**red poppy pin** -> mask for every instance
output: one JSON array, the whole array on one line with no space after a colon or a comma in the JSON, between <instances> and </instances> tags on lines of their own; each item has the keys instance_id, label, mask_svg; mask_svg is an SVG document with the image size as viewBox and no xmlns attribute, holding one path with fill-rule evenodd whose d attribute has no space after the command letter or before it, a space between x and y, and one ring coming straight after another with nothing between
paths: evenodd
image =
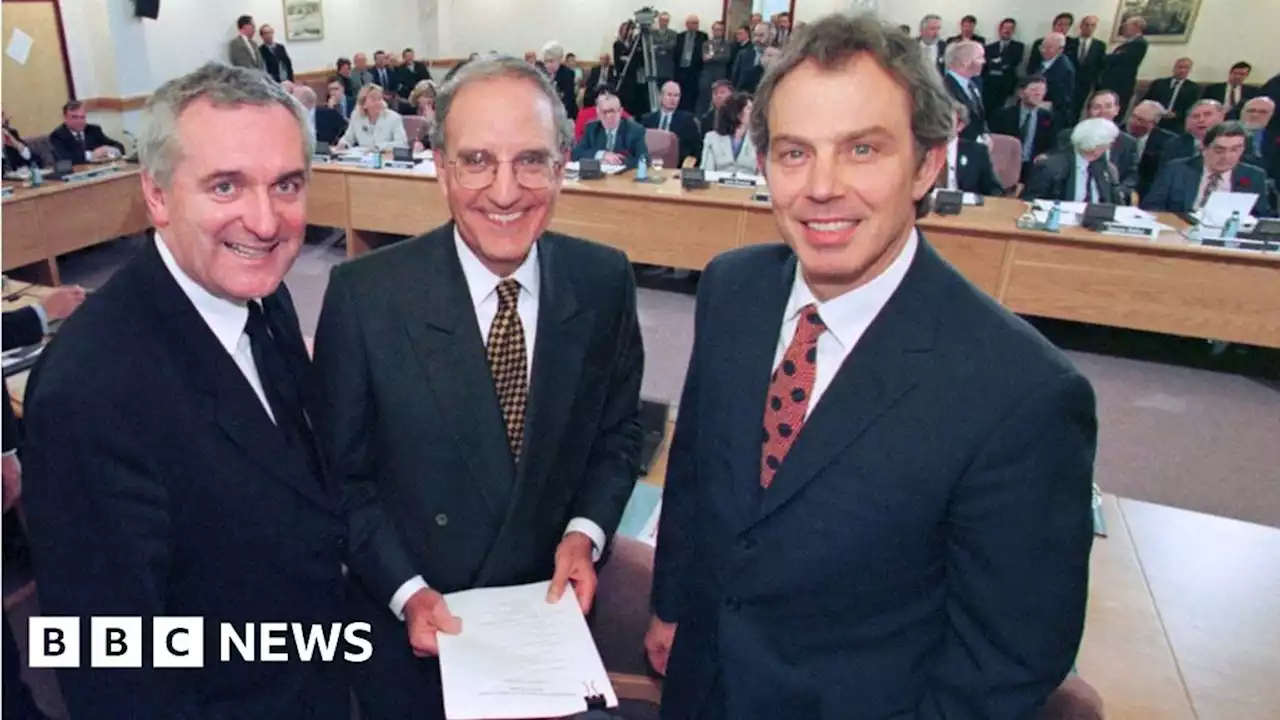
<instances>
[{"instance_id":1,"label":"red poppy pin","mask_svg":"<svg viewBox=\"0 0 1280 720\"><path fill-rule=\"evenodd\" d=\"M1247 188L1251 186L1251 179L1247 176L1241 176L1238 181L1238 185L1242 188Z\"/></svg>"}]
</instances>

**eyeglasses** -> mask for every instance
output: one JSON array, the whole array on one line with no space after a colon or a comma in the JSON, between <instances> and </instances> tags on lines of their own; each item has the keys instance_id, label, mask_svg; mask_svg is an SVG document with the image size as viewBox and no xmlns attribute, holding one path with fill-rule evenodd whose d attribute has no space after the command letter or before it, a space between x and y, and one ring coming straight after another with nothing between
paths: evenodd
<instances>
[{"instance_id":1,"label":"eyeglasses","mask_svg":"<svg viewBox=\"0 0 1280 720\"><path fill-rule=\"evenodd\" d=\"M453 169L454 177L459 184L466 189L477 190L488 188L496 180L498 167L505 164L510 164L518 184L527 190L541 190L550 186L563 164L561 160L540 152L524 153L511 160L500 160L485 151L465 154L447 162Z\"/></svg>"}]
</instances>

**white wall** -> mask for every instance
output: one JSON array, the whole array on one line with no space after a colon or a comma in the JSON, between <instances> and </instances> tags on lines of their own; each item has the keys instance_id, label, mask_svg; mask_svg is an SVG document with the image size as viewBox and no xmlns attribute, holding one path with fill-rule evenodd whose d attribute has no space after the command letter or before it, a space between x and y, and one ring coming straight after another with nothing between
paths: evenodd
<instances>
[{"instance_id":1,"label":"white wall","mask_svg":"<svg viewBox=\"0 0 1280 720\"><path fill-rule=\"evenodd\" d=\"M1204 82L1224 81L1231 65L1244 59L1255 67L1250 81L1260 84L1280 70L1280 50L1276 46L1280 21L1280 0L1203 0L1190 42L1185 44L1152 44L1139 74L1140 79L1168 76L1175 60L1186 55L1196 61L1192 78ZM935 0L880 0L880 15L891 21L916 27L920 18L929 13L942 15L945 36L956 35L960 16L973 13L979 20L978 32L991 40L995 35L997 25L1003 17L1015 17L1019 22L1018 38L1028 43L1049 31L1053 16L1064 10L1074 13L1077 19L1093 13L1100 21L1097 36L1109 42L1115 19L1117 0L966 0L962 2L940 3ZM797 20L812 20L831 11L846 11L856 4L853 0L796 0Z\"/></svg>"}]
</instances>

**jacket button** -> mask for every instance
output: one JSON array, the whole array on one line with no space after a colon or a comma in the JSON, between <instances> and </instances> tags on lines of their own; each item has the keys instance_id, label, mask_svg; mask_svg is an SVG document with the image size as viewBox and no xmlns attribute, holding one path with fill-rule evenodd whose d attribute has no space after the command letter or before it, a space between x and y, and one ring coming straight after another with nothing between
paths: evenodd
<instances>
[{"instance_id":1,"label":"jacket button","mask_svg":"<svg viewBox=\"0 0 1280 720\"><path fill-rule=\"evenodd\" d=\"M758 541L753 537L749 536L742 539L740 546L744 551L752 551L758 546Z\"/></svg>"},{"instance_id":2,"label":"jacket button","mask_svg":"<svg viewBox=\"0 0 1280 720\"><path fill-rule=\"evenodd\" d=\"M438 526L443 527L447 525L449 520L447 514L441 513L435 516L435 521Z\"/></svg>"},{"instance_id":3,"label":"jacket button","mask_svg":"<svg viewBox=\"0 0 1280 720\"><path fill-rule=\"evenodd\" d=\"M724 605L726 609L732 612L737 612L741 606L741 600L736 596L730 596L725 600Z\"/></svg>"}]
</instances>

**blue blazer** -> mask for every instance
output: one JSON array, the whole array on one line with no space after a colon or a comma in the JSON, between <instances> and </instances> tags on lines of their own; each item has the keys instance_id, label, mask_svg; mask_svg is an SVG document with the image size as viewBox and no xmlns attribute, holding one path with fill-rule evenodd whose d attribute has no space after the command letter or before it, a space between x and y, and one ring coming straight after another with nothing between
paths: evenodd
<instances>
[{"instance_id":1,"label":"blue blazer","mask_svg":"<svg viewBox=\"0 0 1280 720\"><path fill-rule=\"evenodd\" d=\"M1149 211L1189 212L1194 209L1204 170L1203 159L1199 156L1171 161L1161 168L1148 194L1142 198L1141 208ZM1241 162L1232 172L1232 192L1242 192L1257 193L1259 197L1253 211L1254 217L1269 217L1273 215L1266 175L1259 167Z\"/></svg>"},{"instance_id":2,"label":"blue blazer","mask_svg":"<svg viewBox=\"0 0 1280 720\"><path fill-rule=\"evenodd\" d=\"M614 152L623 155L627 168L636 168L639 156L648 155L645 142L645 128L630 118L622 118L617 130ZM573 149L572 160L594 159L597 153L605 150L607 142L607 132L598 119L588 124L581 139Z\"/></svg>"},{"instance_id":3,"label":"blue blazer","mask_svg":"<svg viewBox=\"0 0 1280 720\"><path fill-rule=\"evenodd\" d=\"M762 421L783 314L796 271L796 255L783 245L755 245L720 255L702 273L695 317L695 341L670 454L657 547L652 601L657 617L679 624L665 682L662 713L666 720L811 718L856 717L1008 720L1031 717L1070 670L1083 631L1091 542L1091 482L1096 443L1095 398L1088 381L1046 340L960 276L923 239L905 279L843 364L816 405L767 492L759 488Z\"/></svg>"}]
</instances>

